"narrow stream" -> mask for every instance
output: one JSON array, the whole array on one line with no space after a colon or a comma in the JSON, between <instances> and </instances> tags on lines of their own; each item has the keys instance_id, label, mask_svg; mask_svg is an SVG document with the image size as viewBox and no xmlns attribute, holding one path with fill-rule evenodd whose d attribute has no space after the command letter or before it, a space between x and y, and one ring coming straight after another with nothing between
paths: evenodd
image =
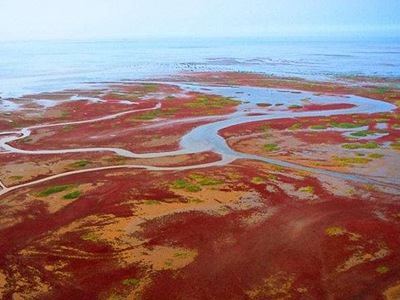
<instances>
[{"instance_id":1,"label":"narrow stream","mask_svg":"<svg viewBox=\"0 0 400 300\"><path fill-rule=\"evenodd\" d=\"M207 124L196 127L184 136L180 143L181 149L176 151L145 153L134 153L125 149L101 147L51 150L23 150L12 147L9 143L29 136L32 129L96 122L121 116L130 113L138 112L140 110L133 110L90 120L67 122L56 124L46 124L29 127L12 133L8 132L0 133L0 148L12 153L29 154L63 154L67 153L108 151L130 158L154 158L209 151L219 154L223 158L219 161L205 164L180 167L165 167L143 166L139 167L155 170L182 170L223 165L238 159L251 159L305 171L337 177L348 180L370 183L378 183L373 180L359 176L307 167L274 159L237 152L230 148L224 139L218 133L221 129L236 125L259 121L276 120L284 118L311 117L319 116L324 117L335 115L339 115L389 112L397 108L394 105L381 101L350 95L345 97L328 95L316 95L311 92L242 86L229 87L223 86L206 86L193 84L167 83L178 86L188 92L199 92L204 94L217 95L242 101L235 112L225 116L217 116L215 120ZM287 109L290 104L304 105L304 101L311 101L318 104L329 104L344 103L356 105L352 108L318 111L296 111ZM272 105L269 110L258 107L256 103L268 103ZM194 121L203 119L204 117L190 118ZM148 110L162 107L158 105Z\"/></svg>"}]
</instances>

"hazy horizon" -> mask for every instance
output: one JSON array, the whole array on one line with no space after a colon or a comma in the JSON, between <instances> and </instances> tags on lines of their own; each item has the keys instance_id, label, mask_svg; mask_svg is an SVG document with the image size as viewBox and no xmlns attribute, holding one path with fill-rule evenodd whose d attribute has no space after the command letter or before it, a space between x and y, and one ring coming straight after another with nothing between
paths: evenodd
<instances>
[{"instance_id":1,"label":"hazy horizon","mask_svg":"<svg viewBox=\"0 0 400 300\"><path fill-rule=\"evenodd\" d=\"M400 33L400 19L398 15L400 8L400 0L356 0L352 1L338 0L318 1L312 0L300 1L283 0L278 3L258 0L250 0L244 3L238 0L227 1L223 0L191 0L185 1L173 0L166 3L160 0L138 0L134 1L124 0L88 0L83 3L79 0L63 1L38 0L34 2L27 0L3 0L0 4L0 17L5 25L0 28L0 41L34 40L131 39L156 38L233 38L237 37L294 38L399 37Z\"/></svg>"}]
</instances>

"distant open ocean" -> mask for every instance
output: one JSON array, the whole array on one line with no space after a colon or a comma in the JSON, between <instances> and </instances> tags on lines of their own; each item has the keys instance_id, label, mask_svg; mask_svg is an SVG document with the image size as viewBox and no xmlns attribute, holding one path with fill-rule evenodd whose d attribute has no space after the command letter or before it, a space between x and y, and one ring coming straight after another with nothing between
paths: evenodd
<instances>
[{"instance_id":1,"label":"distant open ocean","mask_svg":"<svg viewBox=\"0 0 400 300\"><path fill-rule=\"evenodd\" d=\"M296 77L318 80L324 80L344 75L359 75L400 78L400 39L324 40L302 41L295 40L249 39L175 39L86 41L50 41L0 42L0 96L4 98L20 96L24 94L78 87L83 83L143 79L191 71L237 71L262 73L272 75Z\"/></svg>"}]
</instances>

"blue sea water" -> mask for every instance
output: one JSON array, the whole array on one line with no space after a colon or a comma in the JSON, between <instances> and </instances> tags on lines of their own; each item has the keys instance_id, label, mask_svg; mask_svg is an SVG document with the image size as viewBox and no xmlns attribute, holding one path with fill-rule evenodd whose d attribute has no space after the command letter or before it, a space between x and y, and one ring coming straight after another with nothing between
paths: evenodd
<instances>
[{"instance_id":1,"label":"blue sea water","mask_svg":"<svg viewBox=\"0 0 400 300\"><path fill-rule=\"evenodd\" d=\"M359 75L400 78L400 39L387 39L331 40L327 39L315 40L301 40L287 39L283 40L261 39L178 39L71 41L44 41L0 42L0 96L4 98L21 96L25 94L79 87L81 83L144 79L176 74L182 72L205 71L231 71L254 72L272 75L296 77L318 80L324 80L344 75Z\"/></svg>"}]
</instances>

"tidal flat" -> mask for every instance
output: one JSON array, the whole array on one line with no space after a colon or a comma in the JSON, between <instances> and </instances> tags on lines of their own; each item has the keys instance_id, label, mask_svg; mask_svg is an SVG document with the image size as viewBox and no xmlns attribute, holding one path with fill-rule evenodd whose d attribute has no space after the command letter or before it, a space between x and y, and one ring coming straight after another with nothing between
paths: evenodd
<instances>
[{"instance_id":1,"label":"tidal flat","mask_svg":"<svg viewBox=\"0 0 400 300\"><path fill-rule=\"evenodd\" d=\"M383 78L351 77L328 81L283 77L241 72L184 72L174 75L139 81L92 83L90 87L35 93L0 100L8 108L0 113L0 297L7 299L355 299L398 299L400 292L400 180L398 175L400 142L400 82L392 79L389 86Z\"/></svg>"}]
</instances>

